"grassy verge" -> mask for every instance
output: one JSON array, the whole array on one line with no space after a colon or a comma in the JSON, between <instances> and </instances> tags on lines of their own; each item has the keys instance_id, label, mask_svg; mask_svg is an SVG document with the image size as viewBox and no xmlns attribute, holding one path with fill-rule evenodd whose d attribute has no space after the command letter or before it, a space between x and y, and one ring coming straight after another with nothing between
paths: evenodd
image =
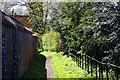
<instances>
[{"instance_id":1,"label":"grassy verge","mask_svg":"<svg viewBox=\"0 0 120 80\"><path fill-rule=\"evenodd\" d=\"M51 62L51 66L53 71L53 78L81 78L83 80L90 80L91 78L90 74L86 73L88 72L78 67L76 63L73 61L71 57L63 56L63 52L58 52L60 53L54 52L41 52L40 54L44 55L45 56L52 56Z\"/></svg>"},{"instance_id":2,"label":"grassy verge","mask_svg":"<svg viewBox=\"0 0 120 80\"><path fill-rule=\"evenodd\" d=\"M38 55L35 55L31 64L29 67L29 69L25 72L21 78L21 79L25 79L26 80L26 78L31 78L29 79L34 78L36 79L37 77L37 79L42 78L46 78L46 73L47 75L45 67L45 60L46 60L45 56L41 54L36 54Z\"/></svg>"},{"instance_id":3,"label":"grassy verge","mask_svg":"<svg viewBox=\"0 0 120 80\"><path fill-rule=\"evenodd\" d=\"M32 79L36 78L34 79L38 78L37 79L43 78L47 78L46 77L47 72L46 74L45 64L46 58L44 57L51 56L52 56L51 61L51 65L53 72L53 78L58 78L75 79L75 80L79 78L81 78L83 80L91 80L92 77L84 70L78 67L76 63L73 61L71 57L63 56L63 52L58 52L60 53L54 52L49 52L45 51L43 52L42 52L36 55L33 60L29 68L23 75L21 78L22 79L28 78Z\"/></svg>"}]
</instances>

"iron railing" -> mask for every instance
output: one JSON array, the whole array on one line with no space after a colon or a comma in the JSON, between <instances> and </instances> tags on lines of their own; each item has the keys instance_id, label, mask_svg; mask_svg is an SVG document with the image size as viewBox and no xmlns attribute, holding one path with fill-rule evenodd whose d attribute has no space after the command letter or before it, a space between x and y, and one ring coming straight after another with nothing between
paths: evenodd
<instances>
[{"instance_id":1,"label":"iron railing","mask_svg":"<svg viewBox=\"0 0 120 80\"><path fill-rule=\"evenodd\" d=\"M89 74L90 72L91 76L97 80L105 80L103 79L108 80L120 80L120 66L114 65L115 64L105 63L101 62L92 57L89 56L85 54L81 54L77 52L79 51L77 51L73 49L72 48L72 53L69 54L72 58L77 64L77 65L83 69L85 69Z\"/></svg>"}]
</instances>

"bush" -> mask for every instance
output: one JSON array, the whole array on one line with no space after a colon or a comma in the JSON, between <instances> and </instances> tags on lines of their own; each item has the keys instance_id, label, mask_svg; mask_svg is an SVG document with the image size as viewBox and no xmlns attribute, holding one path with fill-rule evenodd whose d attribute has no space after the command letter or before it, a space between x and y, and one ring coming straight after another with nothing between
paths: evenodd
<instances>
[{"instance_id":1,"label":"bush","mask_svg":"<svg viewBox=\"0 0 120 80\"><path fill-rule=\"evenodd\" d=\"M42 50L42 38L43 34L41 34L34 32L34 34L33 35L38 37L38 52L41 52Z\"/></svg>"},{"instance_id":2,"label":"bush","mask_svg":"<svg viewBox=\"0 0 120 80\"><path fill-rule=\"evenodd\" d=\"M42 40L43 50L48 51L58 51L59 49L59 44L60 34L57 32L51 31L47 33L42 36Z\"/></svg>"}]
</instances>

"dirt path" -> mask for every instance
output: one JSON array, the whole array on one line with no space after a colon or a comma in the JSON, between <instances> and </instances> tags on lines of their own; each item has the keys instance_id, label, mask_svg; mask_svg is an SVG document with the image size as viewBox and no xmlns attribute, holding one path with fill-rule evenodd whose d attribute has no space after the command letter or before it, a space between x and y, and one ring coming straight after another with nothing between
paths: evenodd
<instances>
[{"instance_id":1,"label":"dirt path","mask_svg":"<svg viewBox=\"0 0 120 80\"><path fill-rule=\"evenodd\" d=\"M50 78L48 79L53 78L53 73L51 68L50 61L52 57L51 56L47 56L46 59L46 64L47 74L47 78Z\"/></svg>"}]
</instances>

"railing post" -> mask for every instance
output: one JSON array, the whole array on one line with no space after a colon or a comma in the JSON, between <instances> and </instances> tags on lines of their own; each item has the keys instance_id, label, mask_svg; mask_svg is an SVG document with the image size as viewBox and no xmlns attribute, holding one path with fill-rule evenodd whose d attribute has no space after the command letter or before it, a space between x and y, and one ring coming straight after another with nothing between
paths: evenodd
<instances>
[{"instance_id":1,"label":"railing post","mask_svg":"<svg viewBox=\"0 0 120 80\"><path fill-rule=\"evenodd\" d=\"M96 80L97 80L98 76L97 75L97 62L95 63L96 67Z\"/></svg>"},{"instance_id":2,"label":"railing post","mask_svg":"<svg viewBox=\"0 0 120 80\"><path fill-rule=\"evenodd\" d=\"M73 53L74 57L74 61L76 61L76 58L74 54Z\"/></svg>"},{"instance_id":3,"label":"railing post","mask_svg":"<svg viewBox=\"0 0 120 80\"><path fill-rule=\"evenodd\" d=\"M100 80L101 74L100 76L101 72L101 68L100 67L101 67L99 62L99 79Z\"/></svg>"},{"instance_id":4,"label":"railing post","mask_svg":"<svg viewBox=\"0 0 120 80\"><path fill-rule=\"evenodd\" d=\"M83 66L83 54L81 59L82 61L82 69L84 69Z\"/></svg>"},{"instance_id":5,"label":"railing post","mask_svg":"<svg viewBox=\"0 0 120 80\"><path fill-rule=\"evenodd\" d=\"M88 64L87 63L88 66L88 74L89 72L89 57L87 58L88 62L87 60Z\"/></svg>"},{"instance_id":6,"label":"railing post","mask_svg":"<svg viewBox=\"0 0 120 80\"><path fill-rule=\"evenodd\" d=\"M74 61L75 61L75 57L73 53L72 52L73 60Z\"/></svg>"},{"instance_id":7,"label":"railing post","mask_svg":"<svg viewBox=\"0 0 120 80\"><path fill-rule=\"evenodd\" d=\"M116 80L118 80L119 76L118 78L118 69L116 65Z\"/></svg>"},{"instance_id":8,"label":"railing post","mask_svg":"<svg viewBox=\"0 0 120 80\"><path fill-rule=\"evenodd\" d=\"M80 55L80 68L81 66L81 53Z\"/></svg>"},{"instance_id":9,"label":"railing post","mask_svg":"<svg viewBox=\"0 0 120 80\"><path fill-rule=\"evenodd\" d=\"M86 68L86 54L85 56L85 70Z\"/></svg>"},{"instance_id":10,"label":"railing post","mask_svg":"<svg viewBox=\"0 0 120 80\"><path fill-rule=\"evenodd\" d=\"M78 53L78 67L80 67L80 57Z\"/></svg>"},{"instance_id":11,"label":"railing post","mask_svg":"<svg viewBox=\"0 0 120 80\"><path fill-rule=\"evenodd\" d=\"M78 57L78 65L80 68L81 61L80 56L81 54L79 52Z\"/></svg>"},{"instance_id":12,"label":"railing post","mask_svg":"<svg viewBox=\"0 0 120 80\"><path fill-rule=\"evenodd\" d=\"M90 61L91 67L91 76L93 76L92 71L92 57Z\"/></svg>"},{"instance_id":13,"label":"railing post","mask_svg":"<svg viewBox=\"0 0 120 80\"><path fill-rule=\"evenodd\" d=\"M103 80L103 68L102 65L104 64L101 64L101 79Z\"/></svg>"},{"instance_id":14,"label":"railing post","mask_svg":"<svg viewBox=\"0 0 120 80\"><path fill-rule=\"evenodd\" d=\"M79 60L78 53L76 57L76 62L79 67Z\"/></svg>"},{"instance_id":15,"label":"railing post","mask_svg":"<svg viewBox=\"0 0 120 80\"><path fill-rule=\"evenodd\" d=\"M79 61L80 57L78 54L78 67L80 67L80 59Z\"/></svg>"},{"instance_id":16,"label":"railing post","mask_svg":"<svg viewBox=\"0 0 120 80\"><path fill-rule=\"evenodd\" d=\"M108 73L108 66L106 62L106 79L109 80Z\"/></svg>"}]
</instances>

